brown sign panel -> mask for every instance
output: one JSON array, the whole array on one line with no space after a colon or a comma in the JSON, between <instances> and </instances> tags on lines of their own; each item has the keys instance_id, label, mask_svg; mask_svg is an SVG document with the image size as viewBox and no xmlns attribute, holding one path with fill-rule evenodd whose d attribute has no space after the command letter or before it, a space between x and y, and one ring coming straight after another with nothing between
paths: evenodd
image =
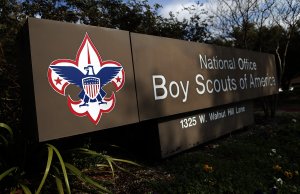
<instances>
[{"instance_id":1,"label":"brown sign panel","mask_svg":"<svg viewBox=\"0 0 300 194\"><path fill-rule=\"evenodd\" d=\"M133 68L131 54L129 32L89 26L29 18L28 22L29 36L29 42L31 57L31 64L33 80L34 90L34 94L29 94L35 101L35 108L39 141L44 141L78 134L139 122L138 118Z\"/></svg>"},{"instance_id":2,"label":"brown sign panel","mask_svg":"<svg viewBox=\"0 0 300 194\"><path fill-rule=\"evenodd\" d=\"M28 88L24 99L28 100L28 110L33 111L38 131L38 141L43 141L136 123L141 121L186 113L199 110L277 93L277 83L275 61L272 55L231 48L227 48L192 42L132 33L124 31L90 26L29 18L25 29L28 40L23 48L28 47L30 54L24 57L24 63ZM176 129L178 122L177 120L160 123L161 143L164 147L170 133L176 133L177 138L192 134L194 126L186 133ZM190 139L187 143L183 142L182 146L187 147L198 142L213 138L213 134L221 132L213 131L207 135L203 135L204 127L219 126L219 122L229 121L228 127L231 123L233 116L206 123L202 123L200 133L200 139ZM162 150L170 151L175 147L171 144ZM245 125L250 122L232 126L236 128ZM243 113L236 116L244 121ZM173 132L168 131L173 124L175 128ZM251 109L246 105L247 112ZM227 128L221 134L228 132Z\"/></svg>"},{"instance_id":3,"label":"brown sign panel","mask_svg":"<svg viewBox=\"0 0 300 194\"><path fill-rule=\"evenodd\" d=\"M221 105L278 93L275 61L273 55L231 48L222 47L198 43L146 35L131 33L132 50L136 80L137 94L140 120L144 120L162 117Z\"/></svg>"},{"instance_id":4,"label":"brown sign panel","mask_svg":"<svg viewBox=\"0 0 300 194\"><path fill-rule=\"evenodd\" d=\"M219 137L235 130L251 124L254 122L253 115L253 107L252 102L243 102L241 103L231 104L229 105L203 110L196 113L190 114L183 117L168 121L164 121L159 123L159 132L161 152L161 157L166 157L182 151L208 141Z\"/></svg>"}]
</instances>

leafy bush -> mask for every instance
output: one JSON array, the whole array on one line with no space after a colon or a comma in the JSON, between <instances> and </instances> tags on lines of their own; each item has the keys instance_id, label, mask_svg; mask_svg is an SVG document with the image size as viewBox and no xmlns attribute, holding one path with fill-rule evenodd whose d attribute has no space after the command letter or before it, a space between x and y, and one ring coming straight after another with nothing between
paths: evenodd
<instances>
[{"instance_id":1,"label":"leafy bush","mask_svg":"<svg viewBox=\"0 0 300 194\"><path fill-rule=\"evenodd\" d=\"M47 160L44 167L42 166L45 154L45 149L42 149L42 154L37 154L32 151L36 149L27 150L27 149L19 150L24 146L16 145L19 143L14 141L14 135L12 129L7 125L3 123L0 123L0 127L5 130L0 131L0 144L1 148L0 157L0 193L5 193L10 192L14 193L18 190L22 190L26 194L31 194L33 188L38 187L35 191L36 194L42 193L42 189L54 190L53 189L52 185L56 185L57 191L52 192L65 193L71 194L70 177L75 177L84 183L92 186L97 189L97 193L111 193L105 186L86 175L78 168L69 162L66 162L57 148L51 144L45 144L47 151ZM78 148L70 151L72 156L82 157L95 159L102 162L101 164L97 164L98 167L107 167L110 169L113 179L115 175L115 168L125 171L127 170L118 165L119 162L135 165L139 165L131 161L117 158L85 148ZM12 161L15 157L11 157L8 153L22 153L28 161ZM31 170L26 169L24 164L28 162ZM36 180L42 173L43 175L40 181ZM34 166L35 163L31 161L38 161L36 166ZM29 157L33 154L33 158ZM39 148L42 145L38 145ZM68 159L73 157L67 157ZM37 170L37 172L32 172Z\"/></svg>"}]
</instances>

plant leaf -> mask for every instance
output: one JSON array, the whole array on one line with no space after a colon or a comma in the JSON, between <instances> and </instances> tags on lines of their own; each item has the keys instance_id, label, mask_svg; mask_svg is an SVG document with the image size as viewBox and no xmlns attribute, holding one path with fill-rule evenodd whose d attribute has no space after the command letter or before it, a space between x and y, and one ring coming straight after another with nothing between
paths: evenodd
<instances>
[{"instance_id":1,"label":"plant leaf","mask_svg":"<svg viewBox=\"0 0 300 194\"><path fill-rule=\"evenodd\" d=\"M9 169L0 174L0 181L7 176L10 175L11 172L18 169L17 167L13 167Z\"/></svg>"},{"instance_id":2,"label":"plant leaf","mask_svg":"<svg viewBox=\"0 0 300 194\"><path fill-rule=\"evenodd\" d=\"M138 166L140 166L140 165L132 161L123 159L115 158L114 158L110 156L99 153L95 151L84 148L78 148L76 150L84 154L88 154L88 155L101 157L106 160L108 164L110 167L112 174L113 177L115 177L115 174L114 165L121 170L128 172L127 170L115 164L117 163L114 162L121 162L130 164Z\"/></svg>"},{"instance_id":3,"label":"plant leaf","mask_svg":"<svg viewBox=\"0 0 300 194\"><path fill-rule=\"evenodd\" d=\"M20 184L21 187L25 194L32 194L32 193L29 188L25 185L24 184Z\"/></svg>"},{"instance_id":4,"label":"plant leaf","mask_svg":"<svg viewBox=\"0 0 300 194\"><path fill-rule=\"evenodd\" d=\"M39 194L44 184L47 177L48 176L52 161L53 157L53 149L50 147L48 147L48 157L45 171L44 175L40 184L36 192L36 194Z\"/></svg>"},{"instance_id":5,"label":"plant leaf","mask_svg":"<svg viewBox=\"0 0 300 194\"><path fill-rule=\"evenodd\" d=\"M132 174L133 173L129 173L131 172L126 169L116 164L115 165L116 167L121 170L128 173Z\"/></svg>"},{"instance_id":6,"label":"plant leaf","mask_svg":"<svg viewBox=\"0 0 300 194\"><path fill-rule=\"evenodd\" d=\"M96 166L100 168L103 167L110 167L106 164L96 164Z\"/></svg>"},{"instance_id":7,"label":"plant leaf","mask_svg":"<svg viewBox=\"0 0 300 194\"><path fill-rule=\"evenodd\" d=\"M10 190L10 193L15 194L17 189L16 188L12 188L14 189Z\"/></svg>"},{"instance_id":8,"label":"plant leaf","mask_svg":"<svg viewBox=\"0 0 300 194\"><path fill-rule=\"evenodd\" d=\"M13 136L13 132L11 128L6 124L4 123L0 123L0 128L2 128L6 129L9 133L12 138Z\"/></svg>"},{"instance_id":9,"label":"plant leaf","mask_svg":"<svg viewBox=\"0 0 300 194\"><path fill-rule=\"evenodd\" d=\"M2 141L6 147L8 145L8 141L4 136L0 134L0 139L2 139ZM1 144L0 143L0 145L1 145Z\"/></svg>"},{"instance_id":10,"label":"plant leaf","mask_svg":"<svg viewBox=\"0 0 300 194\"><path fill-rule=\"evenodd\" d=\"M106 159L111 169L112 175L114 179L115 176L113 164L113 161L109 158L107 157Z\"/></svg>"},{"instance_id":11,"label":"plant leaf","mask_svg":"<svg viewBox=\"0 0 300 194\"><path fill-rule=\"evenodd\" d=\"M60 162L61 167L62 169L65 182L67 190L68 193L71 194L71 191L69 183L68 176L66 170L65 164L61 155L57 149L58 148L56 148L52 145L50 144L46 144L54 150Z\"/></svg>"},{"instance_id":12,"label":"plant leaf","mask_svg":"<svg viewBox=\"0 0 300 194\"><path fill-rule=\"evenodd\" d=\"M105 155L104 155L95 151L84 148L80 148L76 149L76 150L84 154L87 154L92 156L96 156L104 158L107 162L111 169L112 175L114 178L114 168L112 163L114 162L110 159L112 157Z\"/></svg>"},{"instance_id":13,"label":"plant leaf","mask_svg":"<svg viewBox=\"0 0 300 194\"><path fill-rule=\"evenodd\" d=\"M59 194L64 194L63 186L62 181L58 176L54 176L56 183Z\"/></svg>"},{"instance_id":14,"label":"plant leaf","mask_svg":"<svg viewBox=\"0 0 300 194\"><path fill-rule=\"evenodd\" d=\"M60 179L60 174L59 170L56 166L52 166L54 167L54 173L53 178L54 176L56 183L58 192L60 193L58 194L64 194L63 184L61 178Z\"/></svg>"},{"instance_id":15,"label":"plant leaf","mask_svg":"<svg viewBox=\"0 0 300 194\"><path fill-rule=\"evenodd\" d=\"M80 170L73 165L68 163L65 163L66 168L67 168L76 176L81 180L94 186L100 189L104 192L107 193L111 193L111 192L97 182L93 180L87 176L83 174Z\"/></svg>"},{"instance_id":16,"label":"plant leaf","mask_svg":"<svg viewBox=\"0 0 300 194\"><path fill-rule=\"evenodd\" d=\"M114 158L112 158L113 161L126 163L138 166L142 166L140 165L139 164L129 160Z\"/></svg>"},{"instance_id":17,"label":"plant leaf","mask_svg":"<svg viewBox=\"0 0 300 194\"><path fill-rule=\"evenodd\" d=\"M104 155L95 151L84 148L77 148L79 149L75 149L75 151L78 151L82 153L94 156L99 156L104 157Z\"/></svg>"}]
</instances>

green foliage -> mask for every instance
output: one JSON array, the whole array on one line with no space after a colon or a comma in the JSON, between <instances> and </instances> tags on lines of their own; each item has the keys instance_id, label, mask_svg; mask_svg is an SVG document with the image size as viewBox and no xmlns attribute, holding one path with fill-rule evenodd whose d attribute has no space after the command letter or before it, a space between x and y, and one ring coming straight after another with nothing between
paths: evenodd
<instances>
[{"instance_id":1,"label":"green foliage","mask_svg":"<svg viewBox=\"0 0 300 194\"><path fill-rule=\"evenodd\" d=\"M130 1L112 0L91 0L86 2L74 0L58 0L52 1L42 0L27 0L22 3L22 10L23 14L33 17L39 16L44 19L49 19L61 21L74 22L97 26L119 29L148 34L184 39L185 28L186 24L177 20L174 16L169 18L163 18L159 16L158 11L161 6L157 4L152 7L149 5L148 1L128 0Z\"/></svg>"},{"instance_id":2,"label":"green foliage","mask_svg":"<svg viewBox=\"0 0 300 194\"><path fill-rule=\"evenodd\" d=\"M70 172L82 181L94 186L100 190L97 191L105 193L110 193L110 191L109 191L104 187L100 184L89 177L85 175L77 168L73 165L68 163L65 163L66 168L68 168Z\"/></svg>"},{"instance_id":3,"label":"green foliage","mask_svg":"<svg viewBox=\"0 0 300 194\"><path fill-rule=\"evenodd\" d=\"M184 21L186 21L186 25L184 37L185 40L197 42L204 42L211 41L211 35L209 31L209 28L212 22L213 17L209 16L208 15L208 11L204 8L204 4L198 1L196 4L193 4L189 7L184 7L184 9L183 10L188 12L188 13L192 16Z\"/></svg>"},{"instance_id":4,"label":"green foliage","mask_svg":"<svg viewBox=\"0 0 300 194\"><path fill-rule=\"evenodd\" d=\"M9 169L0 174L0 181L6 177L7 176L11 175L12 172L17 170L19 168L15 167L13 167Z\"/></svg>"},{"instance_id":5,"label":"green foliage","mask_svg":"<svg viewBox=\"0 0 300 194\"><path fill-rule=\"evenodd\" d=\"M108 155L103 154L95 151L83 148L79 148L79 149L74 150L79 152L79 153L87 155L94 158L94 157L98 157L104 159L104 161L106 161L111 170L112 176L115 177L115 172L114 167L115 167L121 170L125 171L127 170L123 168L117 164L118 162L125 163L133 165L139 166L138 164L132 161L128 160L121 159L117 158L114 158Z\"/></svg>"},{"instance_id":6,"label":"green foliage","mask_svg":"<svg viewBox=\"0 0 300 194\"><path fill-rule=\"evenodd\" d=\"M47 154L45 166L43 166L44 154L44 149L42 149L41 154L36 154L34 148L22 150L22 146L13 146L14 144L18 144L18 142L13 141L13 131L9 126L3 123L0 123L0 127L6 130L0 130L0 135L2 135L4 144L0 144L3 149L0 153L0 193L5 192L16 192L17 190L21 190L26 194L32 194L31 189L37 187L36 194L42 193L42 188L48 192L49 186L55 184L57 188L57 193L71 193L70 176L74 176L84 183L92 186L96 188L98 193L110 193L110 191L97 181L84 174L81 170L70 163L65 161L57 148L51 144L46 144ZM77 157L88 156L94 158L102 158L96 161L106 161L108 164L98 164L99 167L110 167L113 179L115 175L115 167L121 170L126 171L126 170L118 165L118 163L125 163L133 165L139 165L134 162L127 160L112 157L108 155L84 148L80 148L71 150L71 155L76 155ZM20 162L20 163L10 160L15 157L8 157L4 154L6 149L9 149L9 152L20 153L24 152L25 158L29 161L23 161L23 157ZM33 165L33 161L38 161L31 171L21 163L28 162L30 166ZM39 177L39 174L44 174L39 184L33 183L38 181L35 177ZM3 134L8 133L11 138L6 138ZM26 173L34 175L32 177L26 176ZM72 161L72 157L66 157ZM16 166L11 167L15 162ZM93 165L91 161L89 165Z\"/></svg>"},{"instance_id":7,"label":"green foliage","mask_svg":"<svg viewBox=\"0 0 300 194\"><path fill-rule=\"evenodd\" d=\"M7 134L6 136L5 133L6 132L0 133L0 147L3 143L6 146L8 146L9 141L13 138L13 132L11 128L6 124L4 123L0 123L0 130L4 129L9 134L7 138Z\"/></svg>"},{"instance_id":8,"label":"green foliage","mask_svg":"<svg viewBox=\"0 0 300 194\"><path fill-rule=\"evenodd\" d=\"M12 144L13 144L14 134L12 130L8 125L4 123L0 123L0 135L1 139L0 144L0 182L6 183L10 183L6 185L9 186L13 186L16 182L18 187L19 186L24 187L25 191L25 189L28 194L27 190L28 190L26 186L20 181L20 177L22 177L23 173L18 166L10 166L14 164L14 162L9 160L12 158L9 154L6 154L13 150L11 150ZM2 191L1 190L3 186L1 184L0 188L0 192Z\"/></svg>"},{"instance_id":9,"label":"green foliage","mask_svg":"<svg viewBox=\"0 0 300 194\"><path fill-rule=\"evenodd\" d=\"M299 142L300 134L300 113L285 114L279 114L277 118L277 123L265 123L261 114L255 116L260 124L258 124L252 129L234 134L223 139L214 141L207 145L165 160L156 168L168 172L173 178L172 180L160 181L152 181L149 186L153 192L164 193L254 193L259 191L262 193L272 193L300 193L300 178L299 174L300 166L300 146ZM205 165L211 166L211 170L204 169ZM280 168L274 168L277 164Z\"/></svg>"},{"instance_id":10,"label":"green foliage","mask_svg":"<svg viewBox=\"0 0 300 194\"><path fill-rule=\"evenodd\" d=\"M46 144L46 145L48 149L48 157L44 175L36 192L37 194L40 193L45 183L48 176L51 175L55 180L56 185L59 193L64 193L64 189L63 184L61 177L61 173L63 175L64 183L66 184L64 184L67 190L67 193L71 193L71 190L69 182L69 174L75 175L77 178L84 182L94 186L94 187L98 188L100 193L101 192L110 193L107 189L100 184L89 177L83 174L78 168L71 164L64 161L59 151L54 146L50 144ZM57 157L59 163L58 163L61 168L61 172L59 169L56 164L52 164L54 152ZM86 150L89 151L91 150ZM50 170L53 169L52 171ZM68 170L69 172L66 171Z\"/></svg>"}]
</instances>

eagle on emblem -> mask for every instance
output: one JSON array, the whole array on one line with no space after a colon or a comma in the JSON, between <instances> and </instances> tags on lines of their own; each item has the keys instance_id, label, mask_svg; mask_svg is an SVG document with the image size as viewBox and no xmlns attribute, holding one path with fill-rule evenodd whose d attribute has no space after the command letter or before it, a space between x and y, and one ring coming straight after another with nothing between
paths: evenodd
<instances>
[{"instance_id":1,"label":"eagle on emblem","mask_svg":"<svg viewBox=\"0 0 300 194\"><path fill-rule=\"evenodd\" d=\"M119 66L105 66L101 68L97 74L95 74L93 66L89 65L83 68L86 70L86 74L82 73L79 69L73 66L68 66L50 65L50 67L53 71L71 84L73 84L82 89L78 96L84 103L79 106L89 106L89 102L97 102L100 104L106 104L106 102L103 102L103 98L106 96L106 92L103 90L103 86L111 82L118 74L123 68Z\"/></svg>"},{"instance_id":2,"label":"eagle on emblem","mask_svg":"<svg viewBox=\"0 0 300 194\"><path fill-rule=\"evenodd\" d=\"M56 59L50 63L47 73L48 80L51 87L60 95L66 96L66 89L69 85L73 85L81 89L78 95L79 99L74 101L70 95L67 96L67 103L71 113L79 117L87 116L96 126L100 120L103 113L109 113L114 109L116 102L116 97L115 92L118 92L123 86L125 82L125 71L121 63L114 60L107 60L103 61L96 47L87 33L86 33L82 42L77 52L75 59ZM104 87L109 84L113 86L106 89L112 90L109 98Z\"/></svg>"}]
</instances>

